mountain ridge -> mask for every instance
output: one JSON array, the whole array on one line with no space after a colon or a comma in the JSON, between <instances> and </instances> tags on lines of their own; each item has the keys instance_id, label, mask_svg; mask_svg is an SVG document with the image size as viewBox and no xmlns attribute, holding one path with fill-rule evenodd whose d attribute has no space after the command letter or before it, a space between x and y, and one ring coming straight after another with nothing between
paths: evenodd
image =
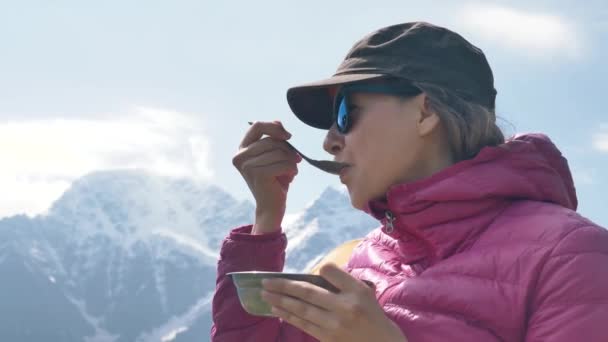
<instances>
[{"instance_id":1,"label":"mountain ridge","mask_svg":"<svg viewBox=\"0 0 608 342\"><path fill-rule=\"evenodd\" d=\"M216 267L220 245L230 229L253 222L254 207L249 201L239 201L215 185L195 182L187 179L172 179L136 171L109 171L90 174L78 180L54 203L46 214L33 217L18 215L0 220L0 270L15 281L0 284L0 292L5 294L4 305L0 310L0 317L9 317L0 324L0 340L36 341L43 338L47 340L101 342L198 341L208 336L211 325L211 300L215 286ZM377 224L371 217L352 208L345 193L330 187L307 207L291 215L283 228L289 239L286 270L304 271L310 262L347 238L363 236ZM32 314L39 303L47 303L48 309ZM26 327L20 321L29 314L32 318ZM21 310L19 315L10 310Z\"/></svg>"}]
</instances>

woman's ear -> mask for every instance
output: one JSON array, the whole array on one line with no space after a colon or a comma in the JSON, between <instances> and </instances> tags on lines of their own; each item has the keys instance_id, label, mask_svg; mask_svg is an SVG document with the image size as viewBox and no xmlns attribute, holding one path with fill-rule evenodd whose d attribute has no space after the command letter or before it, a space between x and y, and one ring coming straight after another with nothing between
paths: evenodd
<instances>
[{"instance_id":1,"label":"woman's ear","mask_svg":"<svg viewBox=\"0 0 608 342\"><path fill-rule=\"evenodd\" d=\"M415 101L418 111L417 126L417 130L420 137L427 136L432 133L439 128L440 124L440 118L438 114L432 109L430 105L428 96L424 93L416 96Z\"/></svg>"}]
</instances>

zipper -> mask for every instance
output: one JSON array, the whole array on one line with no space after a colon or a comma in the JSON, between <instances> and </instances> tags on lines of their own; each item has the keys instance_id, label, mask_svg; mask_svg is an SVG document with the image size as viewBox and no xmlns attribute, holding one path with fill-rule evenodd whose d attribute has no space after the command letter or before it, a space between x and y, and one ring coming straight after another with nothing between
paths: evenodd
<instances>
[{"instance_id":1,"label":"zipper","mask_svg":"<svg viewBox=\"0 0 608 342\"><path fill-rule=\"evenodd\" d=\"M386 221L387 219L386 229L385 229L387 234L392 234L394 230L394 222L395 218L392 212L388 211L385 212Z\"/></svg>"}]
</instances>

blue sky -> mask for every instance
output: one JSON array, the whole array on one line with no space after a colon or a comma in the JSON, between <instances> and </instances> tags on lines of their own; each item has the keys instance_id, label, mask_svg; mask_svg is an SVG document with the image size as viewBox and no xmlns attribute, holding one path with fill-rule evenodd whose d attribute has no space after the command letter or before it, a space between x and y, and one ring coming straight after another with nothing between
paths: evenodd
<instances>
[{"instance_id":1,"label":"blue sky","mask_svg":"<svg viewBox=\"0 0 608 342\"><path fill-rule=\"evenodd\" d=\"M419 19L454 29L484 51L494 71L497 91L497 110L506 133L543 132L550 136L569 160L575 179L582 214L608 227L608 180L608 119L605 106L604 82L608 75L608 4L602 1L541 1L477 1L384 1L381 6L371 1L276 1L254 2L164 1L0 1L0 187L0 216L42 213L77 178L96 169L140 168L168 176L187 177L217 184L238 198L252 200L246 185L230 162L247 127L246 121L280 119L293 135L292 143L314 158L328 158L321 146L325 132L304 126L291 113L284 98L287 87L330 76L353 43L363 35L382 26ZM290 191L288 213L300 210L327 186L343 187L338 180L301 163L300 172Z\"/></svg>"}]
</instances>

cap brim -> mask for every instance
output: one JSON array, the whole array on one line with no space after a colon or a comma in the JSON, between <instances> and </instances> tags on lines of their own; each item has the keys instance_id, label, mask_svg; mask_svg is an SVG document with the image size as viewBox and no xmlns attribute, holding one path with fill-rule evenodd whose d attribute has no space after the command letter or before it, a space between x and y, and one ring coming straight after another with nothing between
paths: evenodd
<instances>
[{"instance_id":1,"label":"cap brim","mask_svg":"<svg viewBox=\"0 0 608 342\"><path fill-rule=\"evenodd\" d=\"M384 74L345 74L343 75L336 75L327 79L290 88L287 90L287 100L290 107L293 112L302 122L313 127L328 130L333 124L332 120L333 100L328 89L329 87L386 77Z\"/></svg>"}]
</instances>

